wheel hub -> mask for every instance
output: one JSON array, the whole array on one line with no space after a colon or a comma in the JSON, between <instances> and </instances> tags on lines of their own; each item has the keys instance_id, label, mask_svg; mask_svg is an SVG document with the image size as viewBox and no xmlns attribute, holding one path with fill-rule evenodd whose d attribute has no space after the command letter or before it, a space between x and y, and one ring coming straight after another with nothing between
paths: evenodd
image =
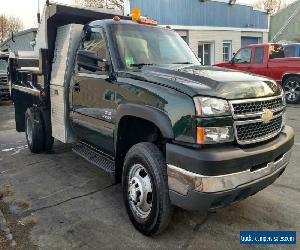
<instances>
[{"instance_id":1,"label":"wheel hub","mask_svg":"<svg viewBox=\"0 0 300 250\"><path fill-rule=\"evenodd\" d=\"M145 168L140 164L136 164L131 167L129 174L128 195L129 204L131 208L135 215L142 219L147 218L151 211L152 205L152 186L151 179Z\"/></svg>"},{"instance_id":2,"label":"wheel hub","mask_svg":"<svg viewBox=\"0 0 300 250\"><path fill-rule=\"evenodd\" d=\"M30 144L32 143L32 124L29 118L28 118L26 122L27 124L26 123L26 128L27 138Z\"/></svg>"},{"instance_id":3,"label":"wheel hub","mask_svg":"<svg viewBox=\"0 0 300 250\"><path fill-rule=\"evenodd\" d=\"M300 84L298 82L294 81L288 81L285 85L284 87L286 95L287 100L292 101L294 101L299 97L300 93Z\"/></svg>"},{"instance_id":4,"label":"wheel hub","mask_svg":"<svg viewBox=\"0 0 300 250\"><path fill-rule=\"evenodd\" d=\"M134 177L131 181L129 187L129 192L130 200L134 203L138 205L140 205L143 200L143 195L145 192L143 185L138 178Z\"/></svg>"}]
</instances>

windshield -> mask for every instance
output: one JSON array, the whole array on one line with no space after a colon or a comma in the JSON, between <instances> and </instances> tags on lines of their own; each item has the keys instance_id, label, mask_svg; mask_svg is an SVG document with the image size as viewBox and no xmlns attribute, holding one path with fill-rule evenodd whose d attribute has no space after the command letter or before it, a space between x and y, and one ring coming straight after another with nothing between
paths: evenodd
<instances>
[{"instance_id":1,"label":"windshield","mask_svg":"<svg viewBox=\"0 0 300 250\"><path fill-rule=\"evenodd\" d=\"M121 69L135 67L133 66L152 65L179 64L194 64L199 65L201 64L185 42L176 32L169 30L150 26L130 24L112 25L111 27L115 45Z\"/></svg>"},{"instance_id":2,"label":"windshield","mask_svg":"<svg viewBox=\"0 0 300 250\"><path fill-rule=\"evenodd\" d=\"M0 71L8 72L7 71L7 62L3 60L0 60Z\"/></svg>"}]
</instances>

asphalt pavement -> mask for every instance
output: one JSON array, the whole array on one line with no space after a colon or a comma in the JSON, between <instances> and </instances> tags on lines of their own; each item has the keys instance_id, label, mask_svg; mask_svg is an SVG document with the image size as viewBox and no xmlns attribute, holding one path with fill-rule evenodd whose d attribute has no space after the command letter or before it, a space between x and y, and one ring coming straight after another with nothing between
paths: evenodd
<instances>
[{"instance_id":1,"label":"asphalt pavement","mask_svg":"<svg viewBox=\"0 0 300 250\"><path fill-rule=\"evenodd\" d=\"M176 209L171 223L166 232L156 237L146 237L136 231L129 221L123 204L121 186L112 184L110 179L96 167L92 165L73 153L70 145L64 145L56 140L53 153L36 155L31 153L27 147L24 133L17 133L15 130L13 105L9 102L0 102L0 229L2 213L2 228L5 223L8 229L0 231L0 249L8 249L15 244L18 249L230 249L240 249L239 234L241 230L296 230L298 245L292 247L276 245L276 249L300 249L300 114L300 106L288 106L288 124L295 128L296 136L294 150L290 164L285 172L275 183L252 197L226 208L207 213L190 212L180 209ZM275 247L270 245L262 246L243 246L243 248L257 248L266 249Z\"/></svg>"}]
</instances>

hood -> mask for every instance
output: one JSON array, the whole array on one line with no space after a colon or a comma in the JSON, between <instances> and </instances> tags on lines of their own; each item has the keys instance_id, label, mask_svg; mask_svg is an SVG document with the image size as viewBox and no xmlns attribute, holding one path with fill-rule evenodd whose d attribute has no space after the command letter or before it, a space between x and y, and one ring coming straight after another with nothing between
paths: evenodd
<instances>
[{"instance_id":1,"label":"hood","mask_svg":"<svg viewBox=\"0 0 300 250\"><path fill-rule=\"evenodd\" d=\"M281 87L274 81L267 78L258 76L253 74L245 73L239 71L216 67L192 66L181 66L161 67L145 66L140 70L126 72L126 77L149 82L165 86L192 96L200 95L207 96L218 97L230 100L235 99L242 99L266 97L280 95L281 91Z\"/></svg>"}]
</instances>

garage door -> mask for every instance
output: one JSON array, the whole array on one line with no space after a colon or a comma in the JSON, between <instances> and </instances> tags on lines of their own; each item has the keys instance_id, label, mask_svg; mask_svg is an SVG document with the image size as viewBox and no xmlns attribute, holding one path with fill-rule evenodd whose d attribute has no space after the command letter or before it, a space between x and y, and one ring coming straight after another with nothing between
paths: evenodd
<instances>
[{"instance_id":1,"label":"garage door","mask_svg":"<svg viewBox=\"0 0 300 250\"><path fill-rule=\"evenodd\" d=\"M250 37L242 36L241 39L241 43L242 47L245 46L252 44L256 44L260 43L260 39L257 37Z\"/></svg>"}]
</instances>

